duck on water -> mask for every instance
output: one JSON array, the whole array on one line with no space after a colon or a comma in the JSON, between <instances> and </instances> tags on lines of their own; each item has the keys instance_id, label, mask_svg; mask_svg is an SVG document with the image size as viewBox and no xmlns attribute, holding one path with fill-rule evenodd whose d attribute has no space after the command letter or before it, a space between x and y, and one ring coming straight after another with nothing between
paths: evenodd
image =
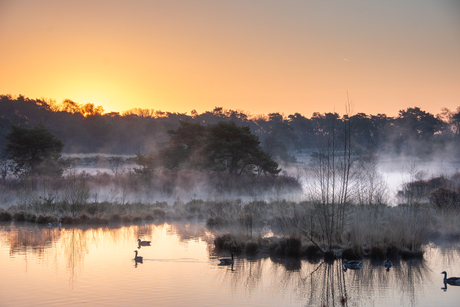
<instances>
[{"instance_id":1,"label":"duck on water","mask_svg":"<svg viewBox=\"0 0 460 307\"><path fill-rule=\"evenodd\" d=\"M348 261L347 259L343 259L343 264L344 268L349 269L360 269L361 260L354 260Z\"/></svg>"},{"instance_id":2,"label":"duck on water","mask_svg":"<svg viewBox=\"0 0 460 307\"><path fill-rule=\"evenodd\" d=\"M387 270L388 271L393 265L393 264L389 258L387 258L384 264L384 266Z\"/></svg>"},{"instance_id":3,"label":"duck on water","mask_svg":"<svg viewBox=\"0 0 460 307\"><path fill-rule=\"evenodd\" d=\"M231 255L231 259L229 258L223 258L219 259L220 263L220 265L229 265L234 263L234 252L232 252Z\"/></svg>"},{"instance_id":4,"label":"duck on water","mask_svg":"<svg viewBox=\"0 0 460 307\"><path fill-rule=\"evenodd\" d=\"M138 245L141 246L150 246L151 241L143 241L140 239L138 239Z\"/></svg>"},{"instance_id":5,"label":"duck on water","mask_svg":"<svg viewBox=\"0 0 460 307\"><path fill-rule=\"evenodd\" d=\"M138 252L137 250L133 251L135 252L135 259L134 257L135 262L139 262L141 263L143 262L143 258L142 256L138 256Z\"/></svg>"},{"instance_id":6,"label":"duck on water","mask_svg":"<svg viewBox=\"0 0 460 307\"><path fill-rule=\"evenodd\" d=\"M445 284L446 283L450 285L453 285L460 286L460 277L451 277L447 278L447 273L448 272L444 271L440 273L445 275L444 276L443 280Z\"/></svg>"}]
</instances>

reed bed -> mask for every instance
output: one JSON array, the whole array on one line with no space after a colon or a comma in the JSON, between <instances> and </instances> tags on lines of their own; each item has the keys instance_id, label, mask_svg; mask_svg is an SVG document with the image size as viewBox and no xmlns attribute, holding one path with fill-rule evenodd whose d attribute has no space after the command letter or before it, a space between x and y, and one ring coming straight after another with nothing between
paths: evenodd
<instances>
[{"instance_id":1,"label":"reed bed","mask_svg":"<svg viewBox=\"0 0 460 307\"><path fill-rule=\"evenodd\" d=\"M193 219L203 221L216 237L215 248L253 255L263 252L269 253L275 257L314 257L321 255L333 258L343 256L349 259L368 257L378 259L386 257L423 257L423 246L435 238L460 239L460 209L455 207L443 208L427 203L423 204L401 205L391 207L383 204L373 205L361 205L345 204L340 212L342 218L340 231L335 231L331 236L327 218L333 218L319 202L283 198L283 192L296 190L290 179L263 180L257 191L275 191L270 197L258 198L251 186L251 178L245 178L242 185L235 188L240 193L245 185L245 197L238 197L238 192L232 197L214 193L211 198L190 197L185 202L179 197L167 200L147 201L153 199L162 199L173 190L194 191L190 181L194 177L189 174L179 174L167 171L158 174L158 179L144 180L129 173L116 176L103 175L73 174L58 180L51 178L32 178L2 182L0 186L0 221L47 223L59 221L63 224L90 224L135 223L146 221L153 221ZM230 178L208 174L208 179L213 178L217 187ZM136 192L147 197L136 199ZM229 188L222 186L221 191Z\"/></svg>"}]
</instances>

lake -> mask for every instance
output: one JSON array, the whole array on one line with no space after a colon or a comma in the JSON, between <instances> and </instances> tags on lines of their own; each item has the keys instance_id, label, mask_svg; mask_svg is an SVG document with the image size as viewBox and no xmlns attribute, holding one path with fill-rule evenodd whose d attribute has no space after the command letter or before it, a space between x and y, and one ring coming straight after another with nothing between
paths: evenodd
<instances>
[{"instance_id":1,"label":"lake","mask_svg":"<svg viewBox=\"0 0 460 307\"><path fill-rule=\"evenodd\" d=\"M202 222L174 222L94 227L63 225L61 229L42 225L16 222L12 223L0 223L0 306L232 306L460 306L460 287L444 285L442 271L447 271L448 276L460 276L460 243L430 244L426 246L424 260L393 260L394 266L387 271L382 261L373 262L365 258L359 270L343 270L340 260L327 264L320 259L315 261L278 259L263 253L254 258L246 258L237 254L234 265L221 266L217 258L230 255L214 254L213 235ZM151 241L151 246L138 247L137 238ZM141 264L134 261L135 250L144 258Z\"/></svg>"}]
</instances>

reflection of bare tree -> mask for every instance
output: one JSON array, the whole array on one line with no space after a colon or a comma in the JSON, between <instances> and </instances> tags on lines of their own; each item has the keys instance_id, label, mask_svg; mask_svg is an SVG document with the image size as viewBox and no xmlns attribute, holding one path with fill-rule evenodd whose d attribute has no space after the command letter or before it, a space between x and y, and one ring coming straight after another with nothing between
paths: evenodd
<instances>
[{"instance_id":1,"label":"reflection of bare tree","mask_svg":"<svg viewBox=\"0 0 460 307\"><path fill-rule=\"evenodd\" d=\"M441 242L437 245L431 244L426 247L426 253L430 255L430 257L439 259L439 262L444 263L450 266L456 264L460 263L460 243L456 242Z\"/></svg>"},{"instance_id":2,"label":"reflection of bare tree","mask_svg":"<svg viewBox=\"0 0 460 307\"><path fill-rule=\"evenodd\" d=\"M26 254L31 253L36 254L38 258L42 258L45 249L51 247L51 243L59 239L61 235L61 231L56 228L51 228L36 224L21 223L21 227L17 227L13 224L7 225L0 228L6 235L5 241L10 247L10 254Z\"/></svg>"},{"instance_id":3,"label":"reflection of bare tree","mask_svg":"<svg viewBox=\"0 0 460 307\"><path fill-rule=\"evenodd\" d=\"M277 292L277 297L294 292L298 300L304 301L306 306L337 306L360 305L364 306L375 299L375 294L378 290L383 298L394 296L394 288L400 295L400 299L404 305L413 306L418 304L416 294L417 287L428 279L429 270L424 261L408 261L396 262L389 273L382 264L373 264L368 260L363 261L362 269L344 271L341 261L334 261L333 263L300 261L300 264L294 265L287 260L283 260L266 257L253 260L242 259L236 260L233 270L226 268L220 268L216 272L216 283L220 283L235 293L243 291L249 296L267 286L267 280L271 282L269 286Z\"/></svg>"},{"instance_id":4,"label":"reflection of bare tree","mask_svg":"<svg viewBox=\"0 0 460 307\"><path fill-rule=\"evenodd\" d=\"M318 264L308 264L309 269L302 272L302 276L298 280L298 287L307 290L300 294L305 297L308 306L339 306L344 304L347 302L346 281L345 274L340 261L336 261L331 263L322 262Z\"/></svg>"},{"instance_id":5,"label":"reflection of bare tree","mask_svg":"<svg viewBox=\"0 0 460 307\"><path fill-rule=\"evenodd\" d=\"M207 231L205 227L202 223L190 222L176 222L173 224L169 225L169 229L168 232L177 234L179 241L184 242L191 240L194 240L200 238L202 239L210 235L208 231Z\"/></svg>"},{"instance_id":6,"label":"reflection of bare tree","mask_svg":"<svg viewBox=\"0 0 460 307\"><path fill-rule=\"evenodd\" d=\"M168 233L173 234L178 236L179 241L185 243L191 240L201 240L207 243L206 247L209 254L213 254L214 246L214 234L207 229L204 224L200 223L192 222L176 222L172 224L165 224L166 227L168 227Z\"/></svg>"},{"instance_id":7,"label":"reflection of bare tree","mask_svg":"<svg viewBox=\"0 0 460 307\"><path fill-rule=\"evenodd\" d=\"M57 268L62 259L65 259L65 263L70 275L69 283L73 284L76 277L83 267L84 257L89 253L91 248L107 245L122 244L125 242L132 242L133 248L137 247L137 238L149 237L156 233L161 233L164 225L153 225L155 224L108 227L93 228L88 226L82 226L70 228L66 227L59 229L37 224L21 223L18 225L11 223L0 227L0 234L6 238L2 241L9 245L11 255L15 254L24 255L26 259L25 263L27 271L27 258L31 255L35 255L42 260L52 259Z\"/></svg>"},{"instance_id":8,"label":"reflection of bare tree","mask_svg":"<svg viewBox=\"0 0 460 307\"><path fill-rule=\"evenodd\" d=\"M376 290L381 297L394 297L404 305L417 305L419 300L416 294L420 291L420 284L426 284L432 273L423 260L399 261L392 259L394 266L387 272L382 261L374 263L364 259L360 270L343 271L341 260L330 263L269 257L267 253L251 259L240 256L236 258L234 266L217 266L217 259L213 279L235 293L243 293L253 297L260 292L266 293L268 286L275 297L280 297L293 294L293 298L307 305L322 306L365 305L375 299ZM202 223L186 222L177 223L145 224L112 227L106 226L97 228L82 226L72 228L64 227L60 230L36 224L21 223L20 225L11 224L0 224L0 243L9 245L10 253L25 257L26 270L28 260L32 259L31 254L44 262L50 259L56 263L56 267L62 262L70 275L70 283L73 284L83 268L86 255L94 253L94 249L119 245L131 247L130 252L137 248L137 239L152 240L150 250L142 249L141 253L148 259L148 252L155 251L156 245L168 235L172 241L183 245L194 240L206 241L209 254L213 253L213 235ZM435 259L439 262L457 264L460 260L459 243L445 247L429 246L425 250L429 259ZM442 275L439 274L439 287L442 287Z\"/></svg>"},{"instance_id":9,"label":"reflection of bare tree","mask_svg":"<svg viewBox=\"0 0 460 307\"><path fill-rule=\"evenodd\" d=\"M230 283L229 286L232 292L243 291L250 296L255 291L262 281L263 273L268 271L266 267L270 266L270 262L268 258L261 258L254 261L240 261L236 260L233 266L221 266L216 277L216 283L223 284Z\"/></svg>"},{"instance_id":10,"label":"reflection of bare tree","mask_svg":"<svg viewBox=\"0 0 460 307\"><path fill-rule=\"evenodd\" d=\"M83 265L84 256L86 255L88 251L86 237L86 233L81 229L73 228L66 231L61 241L61 245L64 251L67 261L67 267L70 274L69 279L69 283L72 284L74 283L77 271L78 273Z\"/></svg>"}]
</instances>

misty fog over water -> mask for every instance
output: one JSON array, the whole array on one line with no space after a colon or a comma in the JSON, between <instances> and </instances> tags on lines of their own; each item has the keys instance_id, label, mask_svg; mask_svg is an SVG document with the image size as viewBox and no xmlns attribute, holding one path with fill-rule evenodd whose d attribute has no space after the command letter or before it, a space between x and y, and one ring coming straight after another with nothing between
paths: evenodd
<instances>
[{"instance_id":1,"label":"misty fog over water","mask_svg":"<svg viewBox=\"0 0 460 307\"><path fill-rule=\"evenodd\" d=\"M435 177L443 176L448 177L460 172L460 159L451 157L447 158L443 158L435 157L422 159L415 157L391 155L382 155L378 157L377 166L377 170L383 180L384 187L389 205L397 205L397 192L402 189L404 184L408 183L415 180L428 180ZM120 174L132 171L135 168L140 167L132 161L135 156L124 155L94 154L68 154L63 156L64 159L72 159L76 161L68 171L63 174L67 174L71 171L93 175L104 173L112 175L116 172ZM302 191L306 194L308 191L308 176L304 171L309 165L311 158L305 155L296 157L297 163L280 165L283 169L283 173L297 178L304 183ZM193 193L189 194L174 195L170 198L160 197L149 201L162 200L173 200L178 197L187 200L198 197L208 198L209 196L200 193L196 189ZM123 162L114 170L106 159L115 157L120 158ZM305 195L297 193L292 195L284 194L283 196L294 201L299 201L304 199ZM277 196L271 195L256 195L256 198L268 200ZM98 190L100 197L110 193L110 191ZM131 201L136 201L140 199L140 195L134 197ZM93 188L97 191L97 186Z\"/></svg>"}]
</instances>

